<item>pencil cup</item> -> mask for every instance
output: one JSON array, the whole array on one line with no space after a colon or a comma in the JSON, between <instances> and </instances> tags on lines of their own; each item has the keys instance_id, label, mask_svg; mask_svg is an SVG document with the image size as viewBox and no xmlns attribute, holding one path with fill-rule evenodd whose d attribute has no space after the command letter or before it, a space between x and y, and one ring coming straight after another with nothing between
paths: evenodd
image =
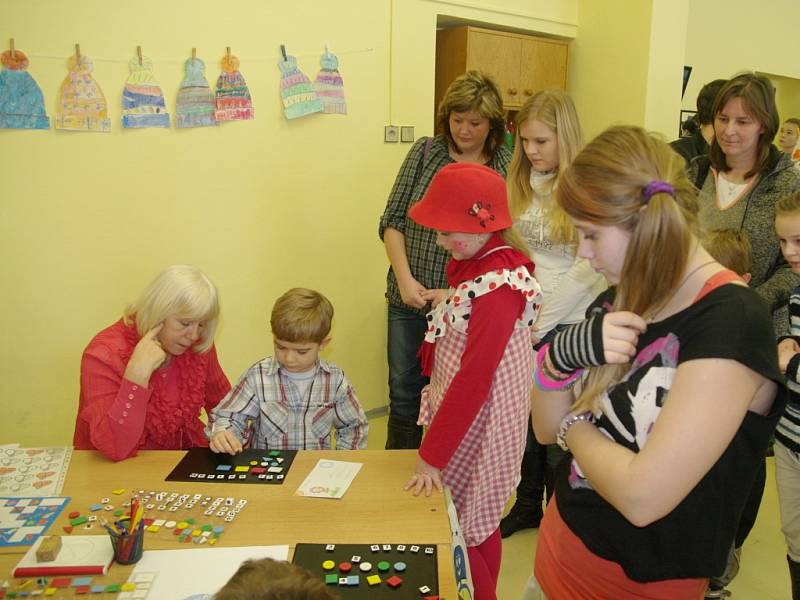
<instances>
[{"instance_id":1,"label":"pencil cup","mask_svg":"<svg viewBox=\"0 0 800 600\"><path fill-rule=\"evenodd\" d=\"M141 559L143 551L144 527L144 523L140 522L136 530L129 534L119 534L109 531L113 548L115 562L122 565L133 564L137 562Z\"/></svg>"}]
</instances>

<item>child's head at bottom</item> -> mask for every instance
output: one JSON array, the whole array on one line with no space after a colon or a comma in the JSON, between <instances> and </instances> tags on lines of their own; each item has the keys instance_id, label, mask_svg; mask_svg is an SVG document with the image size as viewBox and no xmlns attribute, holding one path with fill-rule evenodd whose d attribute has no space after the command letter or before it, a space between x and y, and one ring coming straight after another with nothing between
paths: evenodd
<instances>
[{"instance_id":1,"label":"child's head at bottom","mask_svg":"<svg viewBox=\"0 0 800 600\"><path fill-rule=\"evenodd\" d=\"M779 200L775 206L775 230L779 239L781 251L793 272L800 274L800 192L796 192Z\"/></svg>"},{"instance_id":2,"label":"child's head at bottom","mask_svg":"<svg viewBox=\"0 0 800 600\"><path fill-rule=\"evenodd\" d=\"M334 309L329 300L318 292L305 288L292 288L278 298L273 307L270 320L273 336L275 357L282 367L290 371L299 372L307 371L315 366L319 352L330 342L330 332Z\"/></svg>"},{"instance_id":3,"label":"child's head at bottom","mask_svg":"<svg viewBox=\"0 0 800 600\"><path fill-rule=\"evenodd\" d=\"M213 596L213 600L335 600L335 596L328 591L324 582L302 567L281 561L265 558L265 559L245 561L227 583Z\"/></svg>"},{"instance_id":4,"label":"child's head at bottom","mask_svg":"<svg viewBox=\"0 0 800 600\"><path fill-rule=\"evenodd\" d=\"M465 260L473 257L486 243L495 232L508 244L528 255L527 246L514 228L509 211L505 181L501 175L489 167L472 163L452 163L440 169L434 177L424 197L409 209L409 216L420 225L437 231L436 243L458 260Z\"/></svg>"},{"instance_id":5,"label":"child's head at bottom","mask_svg":"<svg viewBox=\"0 0 800 600\"><path fill-rule=\"evenodd\" d=\"M723 266L737 273L748 284L752 276L752 246L749 238L746 233L739 229L727 228L725 229L715 229L708 232L703 239L703 246L712 257Z\"/></svg>"}]
</instances>

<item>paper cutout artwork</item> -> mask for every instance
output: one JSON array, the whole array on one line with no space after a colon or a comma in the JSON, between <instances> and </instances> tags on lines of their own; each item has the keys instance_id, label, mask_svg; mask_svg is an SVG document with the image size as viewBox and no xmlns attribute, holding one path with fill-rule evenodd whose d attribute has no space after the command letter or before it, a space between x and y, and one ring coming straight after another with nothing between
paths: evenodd
<instances>
[{"instance_id":1,"label":"paper cutout artwork","mask_svg":"<svg viewBox=\"0 0 800 600\"><path fill-rule=\"evenodd\" d=\"M53 447L31 448L7 447L0 449L0 496L7 497L24 497L40 495L49 496L55 496L59 495L64 484L72 453L72 446L66 447Z\"/></svg>"},{"instance_id":2,"label":"paper cutout artwork","mask_svg":"<svg viewBox=\"0 0 800 600\"><path fill-rule=\"evenodd\" d=\"M298 69L295 57L284 53L282 59L277 63L281 73L280 92L284 106L284 114L287 119L294 119L323 111L323 105L308 77Z\"/></svg>"},{"instance_id":3,"label":"paper cutout artwork","mask_svg":"<svg viewBox=\"0 0 800 600\"><path fill-rule=\"evenodd\" d=\"M215 115L217 121L249 120L254 118L254 109L251 98L245 79L239 71L239 61L237 57L229 54L222 59L221 64L222 71L218 78L216 86L216 108Z\"/></svg>"},{"instance_id":4,"label":"paper cutout artwork","mask_svg":"<svg viewBox=\"0 0 800 600\"><path fill-rule=\"evenodd\" d=\"M326 47L326 52L320 56L321 69L317 75L314 84L314 88L323 105L323 112L329 114L347 114L347 109L344 94L343 80L338 70L338 59L336 55L328 52Z\"/></svg>"},{"instance_id":5,"label":"paper cutout artwork","mask_svg":"<svg viewBox=\"0 0 800 600\"><path fill-rule=\"evenodd\" d=\"M184 67L185 75L178 92L175 115L175 125L179 128L186 128L201 127L217 125L215 114L216 103L214 95L205 76L205 63L196 57L185 60Z\"/></svg>"},{"instance_id":6,"label":"paper cutout artwork","mask_svg":"<svg viewBox=\"0 0 800 600\"><path fill-rule=\"evenodd\" d=\"M89 57L83 54L72 56L69 62L70 71L60 87L58 109L54 122L54 128L59 129L81 131L109 132L112 125L108 116L106 99L101 89L91 74L93 65Z\"/></svg>"},{"instance_id":7,"label":"paper cutout artwork","mask_svg":"<svg viewBox=\"0 0 800 600\"><path fill-rule=\"evenodd\" d=\"M0 72L0 128L17 129L49 129L50 123L49 119L45 112L43 94L37 83L27 71L29 62L25 54L16 49L12 57L12 50L7 50L0 55L3 68Z\"/></svg>"},{"instance_id":8,"label":"paper cutout artwork","mask_svg":"<svg viewBox=\"0 0 800 600\"><path fill-rule=\"evenodd\" d=\"M123 92L122 105L123 110L122 123L124 128L169 127L169 115L166 110L164 98L162 91L154 76L152 60L147 57L133 57L129 62L130 75L127 81Z\"/></svg>"}]
</instances>

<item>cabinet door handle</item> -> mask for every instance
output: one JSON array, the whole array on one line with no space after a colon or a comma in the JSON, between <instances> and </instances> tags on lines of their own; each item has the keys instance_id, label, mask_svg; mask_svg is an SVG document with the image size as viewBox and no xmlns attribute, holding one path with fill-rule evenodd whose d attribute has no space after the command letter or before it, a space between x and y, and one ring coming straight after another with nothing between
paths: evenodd
<instances>
[{"instance_id":1,"label":"cabinet door handle","mask_svg":"<svg viewBox=\"0 0 800 600\"><path fill-rule=\"evenodd\" d=\"M517 89L515 88L510 88L508 91L509 95L517 95Z\"/></svg>"},{"instance_id":2,"label":"cabinet door handle","mask_svg":"<svg viewBox=\"0 0 800 600\"><path fill-rule=\"evenodd\" d=\"M528 96L532 96L533 94L533 90L531 89L525 89L524 92L525 95Z\"/></svg>"}]
</instances>

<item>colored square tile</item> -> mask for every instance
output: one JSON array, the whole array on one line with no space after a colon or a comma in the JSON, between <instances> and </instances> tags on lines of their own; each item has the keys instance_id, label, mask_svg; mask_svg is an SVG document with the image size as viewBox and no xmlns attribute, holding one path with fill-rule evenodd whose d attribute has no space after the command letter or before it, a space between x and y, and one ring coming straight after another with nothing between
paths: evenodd
<instances>
[{"instance_id":1,"label":"colored square tile","mask_svg":"<svg viewBox=\"0 0 800 600\"><path fill-rule=\"evenodd\" d=\"M244 472L245 473L249 471L250 469L250 467L245 465L246 466L236 466L235 471L235 472L240 473Z\"/></svg>"},{"instance_id":2,"label":"colored square tile","mask_svg":"<svg viewBox=\"0 0 800 600\"><path fill-rule=\"evenodd\" d=\"M83 594L88 594L90 590L90 586L86 585L81 586L75 587L75 593L85 595Z\"/></svg>"},{"instance_id":3,"label":"colored square tile","mask_svg":"<svg viewBox=\"0 0 800 600\"><path fill-rule=\"evenodd\" d=\"M90 590L92 594L101 593L105 592L105 586L103 585L93 585Z\"/></svg>"},{"instance_id":4,"label":"colored square tile","mask_svg":"<svg viewBox=\"0 0 800 600\"><path fill-rule=\"evenodd\" d=\"M78 587L87 586L91 585L92 577L73 577L71 584L74 587Z\"/></svg>"},{"instance_id":5,"label":"colored square tile","mask_svg":"<svg viewBox=\"0 0 800 600\"><path fill-rule=\"evenodd\" d=\"M379 575L371 575L366 578L367 582L371 586L377 585L381 583L381 579Z\"/></svg>"},{"instance_id":6,"label":"colored square tile","mask_svg":"<svg viewBox=\"0 0 800 600\"><path fill-rule=\"evenodd\" d=\"M126 582L121 585L121 590L124 591L131 591L136 589L136 584L132 582Z\"/></svg>"},{"instance_id":7,"label":"colored square tile","mask_svg":"<svg viewBox=\"0 0 800 600\"><path fill-rule=\"evenodd\" d=\"M51 587L56 588L62 588L69 587L71 582L71 578L67 577L61 577L55 578L51 581Z\"/></svg>"},{"instance_id":8,"label":"colored square tile","mask_svg":"<svg viewBox=\"0 0 800 600\"><path fill-rule=\"evenodd\" d=\"M121 588L121 584L110 584L105 587L105 591L108 593L116 593L120 592Z\"/></svg>"},{"instance_id":9,"label":"colored square tile","mask_svg":"<svg viewBox=\"0 0 800 600\"><path fill-rule=\"evenodd\" d=\"M386 582L390 587L395 588L399 587L402 583L404 581L399 577L395 575L386 580Z\"/></svg>"},{"instance_id":10,"label":"colored square tile","mask_svg":"<svg viewBox=\"0 0 800 600\"><path fill-rule=\"evenodd\" d=\"M327 584L331 584L336 585L338 582L338 575L335 573L330 573L325 575L325 583Z\"/></svg>"}]
</instances>

